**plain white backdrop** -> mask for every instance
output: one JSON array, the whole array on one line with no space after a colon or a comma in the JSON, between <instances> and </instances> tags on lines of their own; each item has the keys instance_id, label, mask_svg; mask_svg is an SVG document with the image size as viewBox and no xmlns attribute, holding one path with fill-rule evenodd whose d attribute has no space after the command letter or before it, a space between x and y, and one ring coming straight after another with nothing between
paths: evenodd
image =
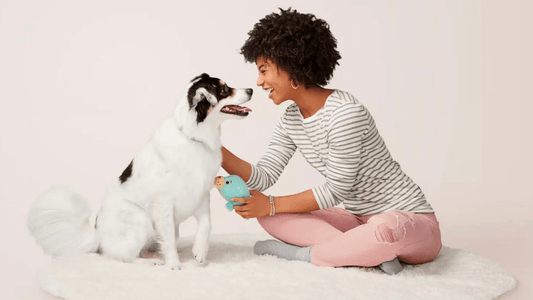
<instances>
[{"instance_id":1,"label":"plain white backdrop","mask_svg":"<svg viewBox=\"0 0 533 300\"><path fill-rule=\"evenodd\" d=\"M391 153L410 177L419 184L437 213L441 226L444 245L476 252L501 264L514 274L520 282L519 288L501 298L518 299L533 294L530 251L533 246L533 123L532 119L533 45L533 3L529 1L436 0L372 1L247 1L28 1L0 0L0 227L2 239L1 299L54 299L37 288L35 274L50 262L29 236L25 222L30 203L47 187L54 184L69 184L85 195L96 211L106 185L120 174L160 121L171 114L188 81L203 72L219 77L235 87L253 87L255 94L249 106L254 112L244 121L228 121L223 126L223 144L237 155L255 164L267 146L275 123L289 103L276 107L256 85L256 65L245 63L239 51L253 25L261 18L281 7L312 13L328 22L338 44L342 58L328 87L348 90L369 108ZM267 192L276 195L297 193L323 183L324 179L297 154L286 169L279 182ZM223 197L212 191L213 233L261 232L255 220L246 221L225 209ZM181 226L182 235L193 235L197 225L192 219Z\"/></svg>"}]
</instances>

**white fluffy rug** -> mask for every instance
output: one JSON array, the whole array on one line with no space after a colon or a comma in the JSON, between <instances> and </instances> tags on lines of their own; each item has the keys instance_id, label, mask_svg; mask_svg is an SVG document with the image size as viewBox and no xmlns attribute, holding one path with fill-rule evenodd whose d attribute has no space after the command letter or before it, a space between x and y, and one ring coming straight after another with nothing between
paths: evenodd
<instances>
[{"instance_id":1,"label":"white fluffy rug","mask_svg":"<svg viewBox=\"0 0 533 300\"><path fill-rule=\"evenodd\" d=\"M138 299L269 299L425 299L492 299L514 288L517 282L510 274L497 264L476 254L462 250L445 247L434 261L423 265L414 266L406 265L402 272L394 276L390 276L377 269L369 268L335 268L317 267L308 263L287 261L270 256L256 256L251 251L256 240L265 239L266 235L212 235L207 266L200 266L191 255L192 238L185 238L179 250L183 267L181 271L171 271L161 267L122 263L91 254L75 255L55 260L38 274L38 283L48 292L68 300L95 299L131 300Z\"/></svg>"}]
</instances>

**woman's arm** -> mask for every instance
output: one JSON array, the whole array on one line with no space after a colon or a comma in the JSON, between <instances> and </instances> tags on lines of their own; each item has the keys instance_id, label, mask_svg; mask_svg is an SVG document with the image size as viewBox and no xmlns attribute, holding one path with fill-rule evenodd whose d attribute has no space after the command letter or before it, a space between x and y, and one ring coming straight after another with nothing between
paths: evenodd
<instances>
[{"instance_id":1,"label":"woman's arm","mask_svg":"<svg viewBox=\"0 0 533 300\"><path fill-rule=\"evenodd\" d=\"M350 103L337 108L332 118L330 130L328 134L329 144L328 143L329 155L326 167L326 183L322 185L295 195L283 197L275 197L274 201L276 210L276 214L281 213L297 213L308 212L337 205L342 199L346 199L352 188L359 168L362 138L368 127L368 119L366 110L360 105ZM238 198L234 201L246 203L235 211L245 218L263 217L270 214L270 205L269 198L261 193L254 191L251 198Z\"/></svg>"},{"instance_id":2,"label":"woman's arm","mask_svg":"<svg viewBox=\"0 0 533 300\"><path fill-rule=\"evenodd\" d=\"M303 213L318 210L319 207L311 189L301 193L289 196L274 197L275 214L286 213ZM249 198L236 198L231 201L244 203L247 205L237 206L234 207L236 212L244 218L255 218L270 215L271 211L270 198L259 191L251 190ZM248 181L252 172L252 168L250 164L236 156L224 147L222 147L223 162L222 167L230 174L235 174L241 177L244 181Z\"/></svg>"},{"instance_id":3,"label":"woman's arm","mask_svg":"<svg viewBox=\"0 0 533 300\"><path fill-rule=\"evenodd\" d=\"M320 209L311 189L298 194L288 196L274 197L275 214L288 213L306 213ZM245 203L245 205L238 206L234 206L235 211L245 219L269 216L271 212L270 198L259 191L251 190L249 198L235 198L231 200L235 202Z\"/></svg>"},{"instance_id":4,"label":"woman's arm","mask_svg":"<svg viewBox=\"0 0 533 300\"><path fill-rule=\"evenodd\" d=\"M320 209L318 205L312 190L308 190L294 195L286 196L274 197L275 210L276 214L281 213L306 213Z\"/></svg>"},{"instance_id":5,"label":"woman's arm","mask_svg":"<svg viewBox=\"0 0 533 300\"><path fill-rule=\"evenodd\" d=\"M274 129L270 143L266 151L263 156L255 166L239 158L222 146L223 161L222 166L229 174L239 175L246 183L249 189L263 191L272 186L278 179L291 158L295 152L296 146L285 130L282 124L283 116L278 122Z\"/></svg>"},{"instance_id":6,"label":"woman's arm","mask_svg":"<svg viewBox=\"0 0 533 300\"><path fill-rule=\"evenodd\" d=\"M311 189L301 193L289 196L274 197L275 214L286 213L303 213L318 210L319 207ZM245 205L239 206L234 206L235 211L244 218L256 218L270 215L271 211L270 198L259 191L251 190L249 198L236 198L231 201L245 203ZM222 151L223 159L222 166L226 172L240 176L247 183L252 175L252 166L247 162L239 158L224 147L222 147Z\"/></svg>"},{"instance_id":7,"label":"woman's arm","mask_svg":"<svg viewBox=\"0 0 533 300\"><path fill-rule=\"evenodd\" d=\"M223 155L222 168L230 174L238 175L240 177L246 182L249 180L252 172L252 168L249 163L241 159L232 153L224 147L222 147L222 157Z\"/></svg>"}]
</instances>

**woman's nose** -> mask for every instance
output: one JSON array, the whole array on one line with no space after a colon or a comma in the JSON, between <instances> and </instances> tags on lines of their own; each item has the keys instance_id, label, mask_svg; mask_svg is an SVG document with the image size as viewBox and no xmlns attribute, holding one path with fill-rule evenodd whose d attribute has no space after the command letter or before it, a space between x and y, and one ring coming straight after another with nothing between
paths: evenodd
<instances>
[{"instance_id":1,"label":"woman's nose","mask_svg":"<svg viewBox=\"0 0 533 300\"><path fill-rule=\"evenodd\" d=\"M264 81L259 75L256 83L258 87L259 86L263 85Z\"/></svg>"}]
</instances>

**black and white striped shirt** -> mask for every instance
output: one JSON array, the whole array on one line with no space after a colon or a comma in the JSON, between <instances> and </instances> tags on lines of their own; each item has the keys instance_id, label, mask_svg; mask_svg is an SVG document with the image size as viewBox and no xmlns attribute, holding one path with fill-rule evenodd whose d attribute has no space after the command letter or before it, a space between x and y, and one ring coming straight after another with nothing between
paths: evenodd
<instances>
[{"instance_id":1,"label":"black and white striped shirt","mask_svg":"<svg viewBox=\"0 0 533 300\"><path fill-rule=\"evenodd\" d=\"M252 174L247 183L249 188L262 191L273 185L277 180L298 147L306 160L326 178L326 183L312 189L320 209L332 207L342 202L347 210L354 214L365 215L396 210L424 213L434 213L421 190L401 169L399 164L392 158L376 127L373 119L368 110L352 95L336 89L328 98L323 108L310 117L304 119L295 103L289 106L284 114L279 120L274 130L272 139L266 152L257 165L252 165Z\"/></svg>"}]
</instances>

